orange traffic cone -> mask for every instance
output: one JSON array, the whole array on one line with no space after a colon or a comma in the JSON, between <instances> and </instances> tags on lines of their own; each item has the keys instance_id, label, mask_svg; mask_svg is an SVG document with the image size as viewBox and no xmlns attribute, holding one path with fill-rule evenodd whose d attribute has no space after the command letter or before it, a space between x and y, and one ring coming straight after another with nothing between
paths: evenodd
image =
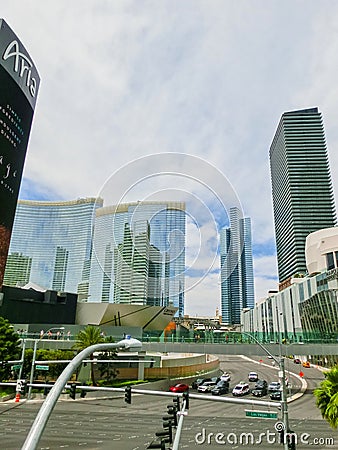
<instances>
[{"instance_id":1,"label":"orange traffic cone","mask_svg":"<svg viewBox=\"0 0 338 450\"><path fill-rule=\"evenodd\" d=\"M20 394L21 393L17 392L15 398L15 402L19 402L20 400Z\"/></svg>"}]
</instances>

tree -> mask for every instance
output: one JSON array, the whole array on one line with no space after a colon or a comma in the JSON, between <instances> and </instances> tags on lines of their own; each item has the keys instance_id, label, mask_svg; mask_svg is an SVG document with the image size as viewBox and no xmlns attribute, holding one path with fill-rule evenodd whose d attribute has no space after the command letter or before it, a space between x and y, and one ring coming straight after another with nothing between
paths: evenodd
<instances>
[{"instance_id":1,"label":"tree","mask_svg":"<svg viewBox=\"0 0 338 450\"><path fill-rule=\"evenodd\" d=\"M76 341L73 347L76 350L81 351L90 346L93 345L105 342L105 338L102 335L100 328L90 325L88 325L85 329L81 330L76 337ZM95 364L91 363L91 382L95 387L94 365ZM91 354L89 359L93 360L94 356L95 355Z\"/></svg>"},{"instance_id":2,"label":"tree","mask_svg":"<svg viewBox=\"0 0 338 450\"><path fill-rule=\"evenodd\" d=\"M101 378L105 378L106 383L112 383L112 382L117 376L119 372L116 368L112 367L110 363L99 363L100 360L112 360L112 363L117 357L117 350L115 349L110 349L112 350L107 350L98 355L98 368L100 375ZM114 343L114 339L110 336L105 339L105 342Z\"/></svg>"},{"instance_id":3,"label":"tree","mask_svg":"<svg viewBox=\"0 0 338 450\"><path fill-rule=\"evenodd\" d=\"M8 379L10 376L11 368L9 364L6 364L6 361L15 360L20 359L20 342L19 338L17 334L14 330L12 326L7 319L0 317L0 363L3 362L0 366L0 380Z\"/></svg>"},{"instance_id":4,"label":"tree","mask_svg":"<svg viewBox=\"0 0 338 450\"><path fill-rule=\"evenodd\" d=\"M325 373L325 380L320 383L319 387L314 390L314 394L316 398L316 404L318 408L319 408L323 418L328 421L328 422L332 428L338 428L338 366L334 366L330 371Z\"/></svg>"}]
</instances>

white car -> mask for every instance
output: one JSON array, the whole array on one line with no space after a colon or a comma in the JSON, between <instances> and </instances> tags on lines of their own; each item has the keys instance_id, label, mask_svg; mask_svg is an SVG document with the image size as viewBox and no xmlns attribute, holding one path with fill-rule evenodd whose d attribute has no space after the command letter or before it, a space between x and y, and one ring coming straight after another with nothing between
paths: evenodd
<instances>
[{"instance_id":1,"label":"white car","mask_svg":"<svg viewBox=\"0 0 338 450\"><path fill-rule=\"evenodd\" d=\"M216 383L212 381L208 381L210 382L206 382L199 386L198 386L197 390L200 392L210 392L212 388L214 388L216 385Z\"/></svg>"},{"instance_id":2,"label":"white car","mask_svg":"<svg viewBox=\"0 0 338 450\"><path fill-rule=\"evenodd\" d=\"M250 389L248 384L246 383L241 383L239 384L238 384L233 388L232 393L233 396L240 396L245 395L250 393Z\"/></svg>"},{"instance_id":3,"label":"white car","mask_svg":"<svg viewBox=\"0 0 338 450\"><path fill-rule=\"evenodd\" d=\"M225 372L221 375L220 380L225 381L230 381L231 379L231 377L229 373Z\"/></svg>"},{"instance_id":4,"label":"white car","mask_svg":"<svg viewBox=\"0 0 338 450\"><path fill-rule=\"evenodd\" d=\"M255 372L250 372L248 375L248 379L250 382L254 382L258 381L258 374Z\"/></svg>"},{"instance_id":5,"label":"white car","mask_svg":"<svg viewBox=\"0 0 338 450\"><path fill-rule=\"evenodd\" d=\"M279 382L271 382L268 387L268 391L271 393L272 392L279 391L281 388L281 383Z\"/></svg>"}]
</instances>

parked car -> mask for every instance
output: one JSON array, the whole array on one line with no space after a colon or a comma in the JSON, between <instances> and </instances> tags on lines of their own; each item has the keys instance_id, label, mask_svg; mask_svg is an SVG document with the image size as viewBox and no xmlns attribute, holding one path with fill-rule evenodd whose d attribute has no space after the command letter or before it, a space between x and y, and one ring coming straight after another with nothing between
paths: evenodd
<instances>
[{"instance_id":1,"label":"parked car","mask_svg":"<svg viewBox=\"0 0 338 450\"><path fill-rule=\"evenodd\" d=\"M216 384L214 381L208 381L203 383L197 388L198 392L204 392L202 393L209 392L210 392L212 388L213 388L217 385Z\"/></svg>"},{"instance_id":2,"label":"parked car","mask_svg":"<svg viewBox=\"0 0 338 450\"><path fill-rule=\"evenodd\" d=\"M251 383L252 382L258 381L259 378L257 373L255 372L250 372L248 375L248 379Z\"/></svg>"},{"instance_id":3,"label":"parked car","mask_svg":"<svg viewBox=\"0 0 338 450\"><path fill-rule=\"evenodd\" d=\"M192 388L194 389L198 389L199 386L205 382L208 382L213 380L210 378L199 378L192 383Z\"/></svg>"},{"instance_id":4,"label":"parked car","mask_svg":"<svg viewBox=\"0 0 338 450\"><path fill-rule=\"evenodd\" d=\"M225 381L229 382L231 379L231 377L229 373L225 372L221 375L220 379L223 381Z\"/></svg>"},{"instance_id":5,"label":"parked car","mask_svg":"<svg viewBox=\"0 0 338 450\"><path fill-rule=\"evenodd\" d=\"M250 389L248 384L242 382L238 384L233 388L232 393L233 396L242 396L250 393Z\"/></svg>"},{"instance_id":6,"label":"parked car","mask_svg":"<svg viewBox=\"0 0 338 450\"><path fill-rule=\"evenodd\" d=\"M308 361L306 361L302 363L302 366L306 368L310 368L310 362Z\"/></svg>"},{"instance_id":7,"label":"parked car","mask_svg":"<svg viewBox=\"0 0 338 450\"><path fill-rule=\"evenodd\" d=\"M193 389L197 389L199 385L203 383L205 380L205 378L197 378L197 379L193 381L191 386L192 388Z\"/></svg>"},{"instance_id":8,"label":"parked car","mask_svg":"<svg viewBox=\"0 0 338 450\"><path fill-rule=\"evenodd\" d=\"M301 360L299 358L295 358L294 361L295 364L301 364Z\"/></svg>"},{"instance_id":9,"label":"parked car","mask_svg":"<svg viewBox=\"0 0 338 450\"><path fill-rule=\"evenodd\" d=\"M255 385L255 389L253 391L252 389L252 394L257 397L261 397L267 395L268 391L268 384L266 380L258 380Z\"/></svg>"},{"instance_id":10,"label":"parked car","mask_svg":"<svg viewBox=\"0 0 338 450\"><path fill-rule=\"evenodd\" d=\"M282 393L279 389L278 391L271 392L270 397L271 400L281 400L282 398Z\"/></svg>"},{"instance_id":11,"label":"parked car","mask_svg":"<svg viewBox=\"0 0 338 450\"><path fill-rule=\"evenodd\" d=\"M189 386L185 384L181 383L174 385L169 387L169 391L171 392L175 392L179 393L188 391L189 390Z\"/></svg>"},{"instance_id":12,"label":"parked car","mask_svg":"<svg viewBox=\"0 0 338 450\"><path fill-rule=\"evenodd\" d=\"M216 386L211 389L211 394L214 395L220 395L225 394L229 392L229 382L227 381L222 381L222 380L218 382Z\"/></svg>"},{"instance_id":13,"label":"parked car","mask_svg":"<svg viewBox=\"0 0 338 450\"><path fill-rule=\"evenodd\" d=\"M279 382L273 381L275 382L271 382L268 387L268 391L270 392L279 391L281 388L281 383Z\"/></svg>"}]
</instances>

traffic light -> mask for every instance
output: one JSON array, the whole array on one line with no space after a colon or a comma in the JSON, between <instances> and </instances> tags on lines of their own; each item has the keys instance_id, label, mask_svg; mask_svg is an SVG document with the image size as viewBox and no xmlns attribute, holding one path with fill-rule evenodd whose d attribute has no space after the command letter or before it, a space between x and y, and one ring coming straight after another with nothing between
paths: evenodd
<instances>
[{"instance_id":1,"label":"traffic light","mask_svg":"<svg viewBox=\"0 0 338 450\"><path fill-rule=\"evenodd\" d=\"M287 434L286 435L288 447L289 450L296 450L296 436L294 432L294 431L289 430Z\"/></svg>"},{"instance_id":2,"label":"traffic light","mask_svg":"<svg viewBox=\"0 0 338 450\"><path fill-rule=\"evenodd\" d=\"M172 444L173 440L172 426L173 426L171 421L170 420L168 421L164 420L163 423L163 425L164 431L160 431L155 433L156 437L160 437L161 439L161 441Z\"/></svg>"},{"instance_id":3,"label":"traffic light","mask_svg":"<svg viewBox=\"0 0 338 450\"><path fill-rule=\"evenodd\" d=\"M173 400L173 402L175 406L177 411L180 411L180 399L179 397L175 397Z\"/></svg>"},{"instance_id":4,"label":"traffic light","mask_svg":"<svg viewBox=\"0 0 338 450\"><path fill-rule=\"evenodd\" d=\"M87 394L87 392L83 389L82 388L80 396L81 398L85 398L85 397Z\"/></svg>"},{"instance_id":5,"label":"traffic light","mask_svg":"<svg viewBox=\"0 0 338 450\"><path fill-rule=\"evenodd\" d=\"M71 398L75 400L76 396L76 383L71 383L70 386L70 390L69 394Z\"/></svg>"},{"instance_id":6,"label":"traffic light","mask_svg":"<svg viewBox=\"0 0 338 450\"><path fill-rule=\"evenodd\" d=\"M172 405L168 405L167 407L168 411L168 415L163 417L162 419L165 421L169 421L172 425L173 426L177 427L178 422L177 421L177 411L176 407Z\"/></svg>"},{"instance_id":7,"label":"traffic light","mask_svg":"<svg viewBox=\"0 0 338 450\"><path fill-rule=\"evenodd\" d=\"M131 388L130 386L126 386L125 389L125 402L129 404L131 404Z\"/></svg>"},{"instance_id":8,"label":"traffic light","mask_svg":"<svg viewBox=\"0 0 338 450\"><path fill-rule=\"evenodd\" d=\"M189 408L189 392L185 391L187 392L183 392L183 402L185 402L185 410L188 410Z\"/></svg>"}]
</instances>

